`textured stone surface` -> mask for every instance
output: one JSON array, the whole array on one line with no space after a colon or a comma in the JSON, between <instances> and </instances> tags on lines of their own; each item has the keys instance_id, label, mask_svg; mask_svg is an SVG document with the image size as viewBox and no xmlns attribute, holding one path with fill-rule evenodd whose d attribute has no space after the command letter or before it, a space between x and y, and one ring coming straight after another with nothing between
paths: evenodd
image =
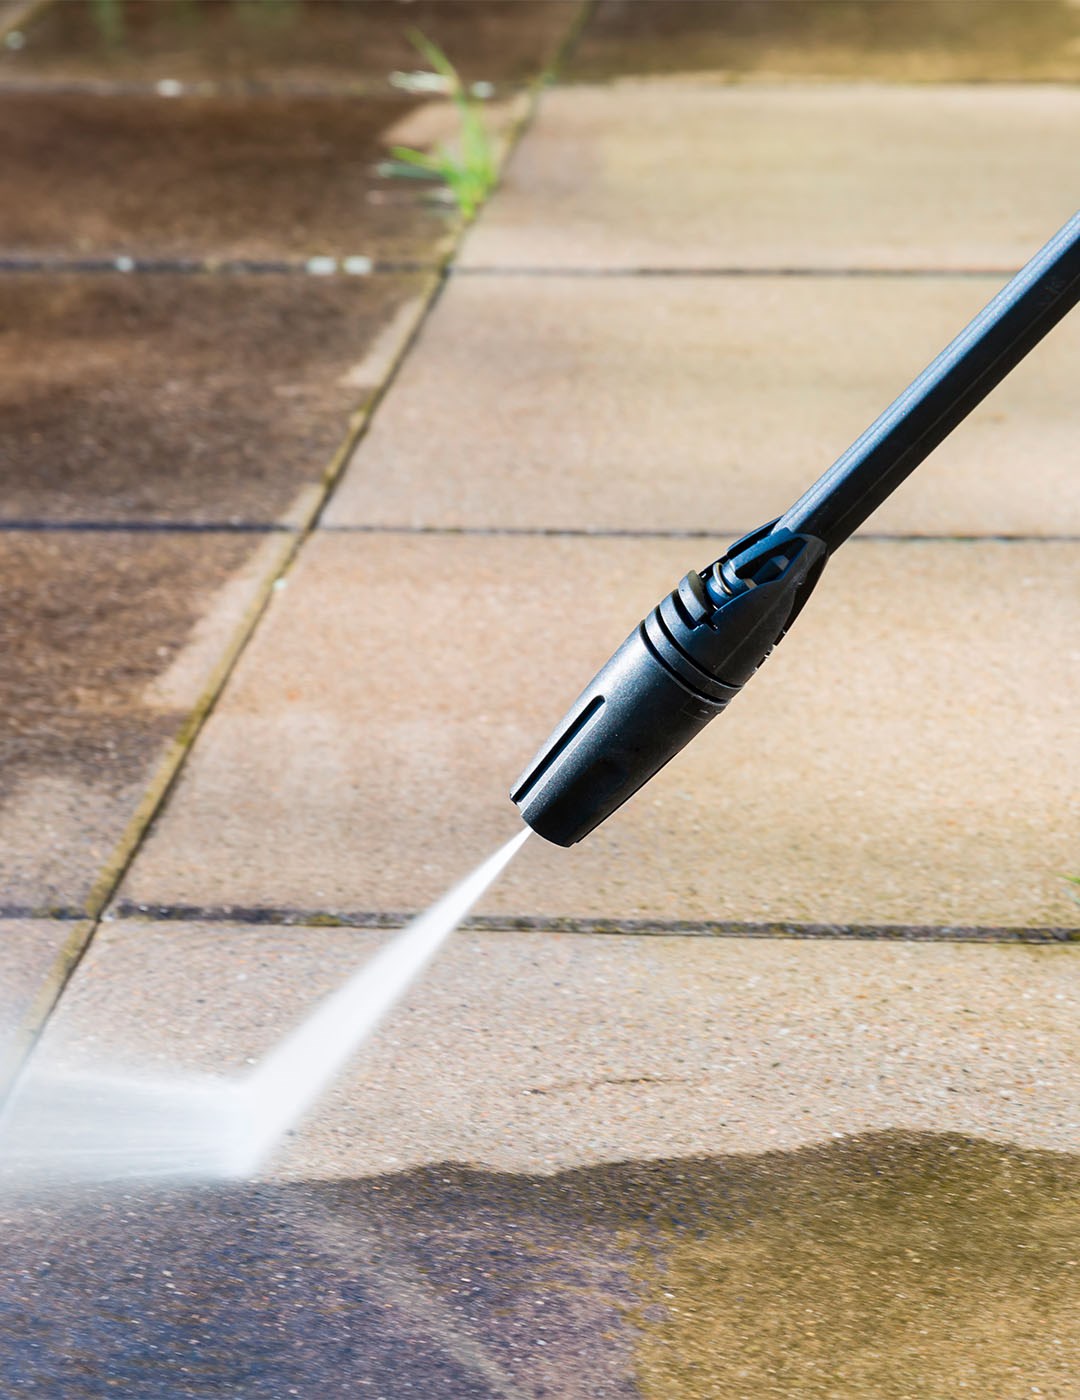
<instances>
[{"instance_id":1,"label":"textured stone surface","mask_svg":"<svg viewBox=\"0 0 1080 1400\"><path fill-rule=\"evenodd\" d=\"M391 71L426 66L407 36L417 29L441 47L468 80L521 80L536 74L548 62L579 8L577 0L484 0L409 0L365 0L361 3L269 4L261 2L191 4L186 0L123 0L103 6L87 0L65 0L45 8L23 31L25 42L0 56L0 73L10 81L27 76L86 80L284 83L314 85L386 87Z\"/></svg>"},{"instance_id":2,"label":"textured stone surface","mask_svg":"<svg viewBox=\"0 0 1080 1400\"><path fill-rule=\"evenodd\" d=\"M183 1189L121 1187L5 1200L6 1243L0 1289L9 1325L0 1344L0 1376L9 1391L97 1398L105 1375L111 1390L155 1396L354 1394L523 1397L727 1400L771 1391L832 1400L903 1400L912 1395L1069 1396L1076 1370L1077 1159L940 1135L891 1133L789 1153L622 1164L537 1177L472 1171L453 1165L363 1180Z\"/></svg>"},{"instance_id":3,"label":"textured stone surface","mask_svg":"<svg viewBox=\"0 0 1080 1400\"><path fill-rule=\"evenodd\" d=\"M130 277L10 276L0 286L0 518L82 521L274 522L317 484L349 427L350 415L370 403L421 310L428 283L420 275L327 280L303 277Z\"/></svg>"},{"instance_id":4,"label":"textured stone surface","mask_svg":"<svg viewBox=\"0 0 1080 1400\"><path fill-rule=\"evenodd\" d=\"M428 283L421 275L331 279L273 276L229 278L211 276L58 275L6 278L0 285L0 515L10 520L182 520L186 522L274 522L317 484L348 429L350 415L369 403L419 315Z\"/></svg>"},{"instance_id":5,"label":"textured stone surface","mask_svg":"<svg viewBox=\"0 0 1080 1400\"><path fill-rule=\"evenodd\" d=\"M451 105L401 96L357 98L269 95L186 96L167 101L151 93L104 97L80 92L27 92L0 94L0 137L5 153L0 198L7 212L0 248L6 254L212 258L306 258L315 254L434 261L448 248L455 219L448 205L433 202L425 182L388 180L376 168L392 144L425 145L452 136L457 122Z\"/></svg>"},{"instance_id":6,"label":"textured stone surface","mask_svg":"<svg viewBox=\"0 0 1080 1400\"><path fill-rule=\"evenodd\" d=\"M1035 1148L1080 1149L1080 1010L1076 973L1080 950L1069 947L933 945L460 931L267 1169L293 1179L369 1175L447 1160L502 1171L545 1172L602 1162L790 1150L841 1135L888 1129L972 1134ZM146 1073L183 1069L240 1074L392 936L342 930L120 923L103 925L49 1029L42 1063L57 1071L124 1067Z\"/></svg>"},{"instance_id":7,"label":"textured stone surface","mask_svg":"<svg viewBox=\"0 0 1080 1400\"><path fill-rule=\"evenodd\" d=\"M867 268L1016 269L1074 212L1075 132L1080 121L1080 92L1065 86L881 87L852 85L706 88L629 83L612 88L571 88L546 93L537 119L513 158L499 193L465 245L463 260L473 266L565 268Z\"/></svg>"},{"instance_id":8,"label":"textured stone surface","mask_svg":"<svg viewBox=\"0 0 1080 1400\"><path fill-rule=\"evenodd\" d=\"M1078 628L1077 544L853 542L835 558L805 614L746 695L616 816L571 852L531 841L482 909L506 915L861 923L1076 925L1076 911L1062 875L1075 869ZM514 832L517 816L504 794L583 685L646 611L692 566L705 566L722 542L325 535L308 545L204 732L174 797L128 877L123 896L139 903L278 906L355 911L417 909Z\"/></svg>"},{"instance_id":9,"label":"textured stone surface","mask_svg":"<svg viewBox=\"0 0 1080 1400\"><path fill-rule=\"evenodd\" d=\"M0 917L0 1096L4 1091L6 1079L25 1043L28 1018L40 993L48 984L62 952L78 928L72 922L49 920L11 920Z\"/></svg>"},{"instance_id":10,"label":"textured stone surface","mask_svg":"<svg viewBox=\"0 0 1080 1400\"><path fill-rule=\"evenodd\" d=\"M601 0L573 55L567 76L592 81L629 75L712 74L726 79L823 77L923 82L962 80L1075 80L1080 74L1080 16L1072 0L996 0L990 5L958 0L845 0L816 3L795 0Z\"/></svg>"},{"instance_id":11,"label":"textured stone surface","mask_svg":"<svg viewBox=\"0 0 1080 1400\"><path fill-rule=\"evenodd\" d=\"M868 278L606 279L459 276L452 280L342 481L325 517L329 523L567 529L712 529L736 534L775 517L809 485L996 292L1001 278ZM1080 318L1067 319L869 522L868 530L907 533L1080 534L1080 494L1076 490L1076 385L1080 377Z\"/></svg>"},{"instance_id":12,"label":"textured stone surface","mask_svg":"<svg viewBox=\"0 0 1080 1400\"><path fill-rule=\"evenodd\" d=\"M0 770L0 901L5 909L79 908L120 838L169 742L203 691L266 575L289 542L281 537L102 533L9 533L0 535L0 558L5 584L0 600Z\"/></svg>"}]
</instances>

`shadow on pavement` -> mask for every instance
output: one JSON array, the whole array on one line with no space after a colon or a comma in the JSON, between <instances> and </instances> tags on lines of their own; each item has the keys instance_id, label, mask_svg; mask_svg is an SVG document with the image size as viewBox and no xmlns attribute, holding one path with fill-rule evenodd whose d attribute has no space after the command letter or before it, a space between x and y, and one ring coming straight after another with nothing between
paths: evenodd
<instances>
[{"instance_id":1,"label":"shadow on pavement","mask_svg":"<svg viewBox=\"0 0 1080 1400\"><path fill-rule=\"evenodd\" d=\"M185 1397L190 1396L690 1397L841 1396L1069 1395L1080 1361L1080 1158L943 1135L883 1132L789 1153L615 1164L532 1178L442 1165L374 1179L173 1189L113 1188L6 1196L0 1203L5 1239L0 1295L0 1391L5 1395Z\"/></svg>"}]
</instances>

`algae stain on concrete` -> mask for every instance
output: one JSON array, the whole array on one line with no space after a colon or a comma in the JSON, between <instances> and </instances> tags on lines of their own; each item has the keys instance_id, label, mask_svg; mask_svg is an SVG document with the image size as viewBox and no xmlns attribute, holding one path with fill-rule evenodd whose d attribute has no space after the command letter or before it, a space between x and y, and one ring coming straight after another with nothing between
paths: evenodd
<instances>
[{"instance_id":1,"label":"algae stain on concrete","mask_svg":"<svg viewBox=\"0 0 1080 1400\"><path fill-rule=\"evenodd\" d=\"M668 1186L663 1216L650 1240L637 1235L636 1378L642 1396L653 1398L872 1397L882 1400L954 1400L957 1395L1076 1397L1080 1386L1080 1157L1029 1151L949 1135L883 1133L789 1154L685 1162Z\"/></svg>"}]
</instances>

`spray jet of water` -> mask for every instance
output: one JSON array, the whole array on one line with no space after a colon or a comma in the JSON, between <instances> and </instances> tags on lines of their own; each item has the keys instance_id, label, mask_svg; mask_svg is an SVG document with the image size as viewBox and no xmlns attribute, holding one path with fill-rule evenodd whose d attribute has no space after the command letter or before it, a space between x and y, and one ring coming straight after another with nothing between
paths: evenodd
<instances>
[{"instance_id":1,"label":"spray jet of water","mask_svg":"<svg viewBox=\"0 0 1080 1400\"><path fill-rule=\"evenodd\" d=\"M236 1080L204 1075L148 1078L121 1073L27 1073L0 1118L0 1180L22 1186L45 1181L111 1180L135 1178L238 1179L252 1175L270 1156L286 1132L306 1114L342 1068L422 972L460 922L531 835L527 827L398 934L337 991L328 997L247 1075Z\"/></svg>"},{"instance_id":2,"label":"spray jet of water","mask_svg":"<svg viewBox=\"0 0 1080 1400\"><path fill-rule=\"evenodd\" d=\"M235 1164L236 1175L249 1175L265 1160L288 1127L307 1112L357 1047L367 1039L386 1014L421 973L456 926L523 845L531 831L526 828L410 924L347 983L324 1001L307 1020L265 1057L241 1088L249 1118L245 1144Z\"/></svg>"}]
</instances>

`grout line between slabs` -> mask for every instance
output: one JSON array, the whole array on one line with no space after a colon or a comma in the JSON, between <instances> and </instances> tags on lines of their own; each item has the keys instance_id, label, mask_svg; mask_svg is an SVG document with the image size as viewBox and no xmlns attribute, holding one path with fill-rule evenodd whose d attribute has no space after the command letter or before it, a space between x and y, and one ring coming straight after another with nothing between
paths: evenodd
<instances>
[{"instance_id":1,"label":"grout line between slabs","mask_svg":"<svg viewBox=\"0 0 1080 1400\"><path fill-rule=\"evenodd\" d=\"M577 935L850 940L883 941L1013 943L1080 943L1080 927L923 924L820 923L815 922L620 918L504 914L468 916L459 926L471 931L564 933ZM409 923L419 911L406 912L375 910L336 912L279 906L147 904L124 900L114 905L105 918L107 922L186 923L368 930L397 930Z\"/></svg>"},{"instance_id":2,"label":"grout line between slabs","mask_svg":"<svg viewBox=\"0 0 1080 1400\"><path fill-rule=\"evenodd\" d=\"M362 77L351 79L206 79L182 80L166 76L156 79L118 79L68 76L27 75L0 78L0 99L9 96L55 96L78 95L105 99L137 97L162 98L169 100L192 98L307 98L333 100L377 100L404 105L407 98L384 78ZM493 82L484 102L509 100L527 90L528 82L511 81ZM426 94L428 102L451 102L450 97L442 93Z\"/></svg>"},{"instance_id":3,"label":"grout line between slabs","mask_svg":"<svg viewBox=\"0 0 1080 1400\"><path fill-rule=\"evenodd\" d=\"M463 526L318 523L319 534L442 537L482 537L659 540L730 540L744 534L750 525L705 529L568 526ZM304 532L306 525L257 522L226 522L118 520L52 520L8 518L0 520L0 534L70 533L111 534L276 535L297 536ZM875 532L867 531L854 534L853 540L884 543L996 543L1019 544L1044 543L1080 543L1080 535L1065 533L1020 533L986 532L959 533Z\"/></svg>"},{"instance_id":4,"label":"grout line between slabs","mask_svg":"<svg viewBox=\"0 0 1080 1400\"><path fill-rule=\"evenodd\" d=\"M607 527L419 526L330 523L319 525L320 533L404 536L625 539L690 540L730 540L738 537L752 527L748 524L738 527L706 529L662 529ZM1026 544L1033 543L1080 543L1080 535L1072 534L945 533L881 532L865 531L852 536L853 541L908 544L923 543L973 544L982 543Z\"/></svg>"},{"instance_id":5,"label":"grout line between slabs","mask_svg":"<svg viewBox=\"0 0 1080 1400\"><path fill-rule=\"evenodd\" d=\"M443 271L447 277L537 279L655 279L748 280L769 278L839 280L978 280L992 277L1006 279L1016 274L1017 266L958 267L760 266L728 265L702 268L634 265L601 267L491 265L440 267L439 262L419 260L382 260L364 255L316 255L306 258L226 258L142 255L119 253L108 255L26 254L0 252L0 276L51 273L102 275L119 272L128 275L224 275L371 276Z\"/></svg>"},{"instance_id":6,"label":"grout line between slabs","mask_svg":"<svg viewBox=\"0 0 1080 1400\"><path fill-rule=\"evenodd\" d=\"M30 1011L15 1031L15 1042L22 1048L19 1062L5 1067L6 1077L0 1078L0 1101L11 1092L74 973L87 952L113 898L157 817L174 789L187 758L270 603L276 582L287 573L316 527L347 464L413 348L446 283L447 270L470 225L459 222L453 241L424 296L418 299L416 315L386 371L380 386L365 406L350 417L348 428L312 494L306 513L293 532L281 535L280 548L194 706L168 747L120 839L102 867L85 901L82 921L77 923L41 986ZM518 120L511 126L502 150L502 169L535 116L541 94L555 66L564 60L591 12L593 0L586 0L564 41L543 72L528 86L528 99Z\"/></svg>"},{"instance_id":7,"label":"grout line between slabs","mask_svg":"<svg viewBox=\"0 0 1080 1400\"><path fill-rule=\"evenodd\" d=\"M234 257L160 256L119 253L103 255L31 254L0 252L0 275L61 274L105 275L119 273L125 275L244 275L255 276L288 275L326 277L346 276L351 278L390 275L445 272L445 266L437 260L407 259L380 259L361 254L318 254L303 258L256 258Z\"/></svg>"},{"instance_id":8,"label":"grout line between slabs","mask_svg":"<svg viewBox=\"0 0 1080 1400\"><path fill-rule=\"evenodd\" d=\"M1000 277L1007 278L1014 276L1019 266L948 267L800 266L761 266L727 265L697 267L631 265L597 267L498 265L468 265L455 268L452 275L466 277L580 278L585 279L642 278L723 279L729 278L890 279L943 279Z\"/></svg>"},{"instance_id":9,"label":"grout line between slabs","mask_svg":"<svg viewBox=\"0 0 1080 1400\"><path fill-rule=\"evenodd\" d=\"M11 517L0 519L0 533L90 533L217 534L294 535L300 532L301 526L274 522L155 520L58 520Z\"/></svg>"}]
</instances>

